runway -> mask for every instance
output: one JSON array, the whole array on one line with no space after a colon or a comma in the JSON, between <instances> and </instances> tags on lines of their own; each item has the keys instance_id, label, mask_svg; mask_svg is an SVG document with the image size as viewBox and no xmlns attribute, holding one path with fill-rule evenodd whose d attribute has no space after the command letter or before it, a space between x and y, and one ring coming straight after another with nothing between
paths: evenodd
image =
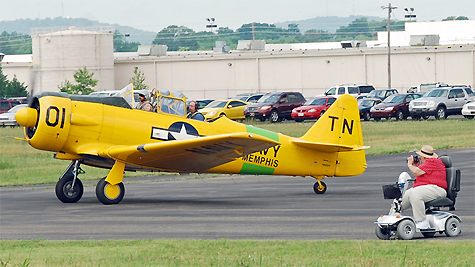
<instances>
[{"instance_id":1,"label":"runway","mask_svg":"<svg viewBox=\"0 0 475 267\"><path fill-rule=\"evenodd\" d=\"M372 240L377 239L374 233L374 222L379 216L388 212L391 200L383 199L382 185L395 183L400 172L408 171L405 160L409 154L398 154L367 157L368 168L362 175L354 177L327 178L323 181L329 186L325 194L317 196L313 191L314 178L273 176L227 175L213 178L146 182L150 180L165 180L177 176L136 178L134 183L125 183L126 195L120 204L105 206L96 199L94 186L85 187L84 195L78 203L70 204L61 203L55 196L54 185L42 186L0 187L0 240L29 240L34 239L57 240L149 239L191 239L250 239L257 240L280 239L304 239L309 240L342 239ZM475 148L464 149L437 150L438 155L447 154L451 156L455 167L462 170L461 188L454 211L462 220L462 234L451 239L437 233L432 240L475 240ZM423 238L418 232L415 239ZM410 210L404 214L413 215Z\"/></svg>"}]
</instances>

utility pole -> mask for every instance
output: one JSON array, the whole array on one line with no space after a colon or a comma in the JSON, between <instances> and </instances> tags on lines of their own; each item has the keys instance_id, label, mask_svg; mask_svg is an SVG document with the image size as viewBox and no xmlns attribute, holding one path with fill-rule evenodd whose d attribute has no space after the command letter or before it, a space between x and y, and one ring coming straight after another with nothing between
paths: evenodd
<instances>
[{"instance_id":1,"label":"utility pole","mask_svg":"<svg viewBox=\"0 0 475 267\"><path fill-rule=\"evenodd\" d=\"M390 30L391 20L390 22L391 14L392 10L398 8L396 6L392 6L390 2L388 6L381 6L382 9L388 9L388 23L387 28L388 32L387 36L388 52L388 88L391 88L391 60L390 62L391 56L390 37Z\"/></svg>"},{"instance_id":2,"label":"utility pole","mask_svg":"<svg viewBox=\"0 0 475 267\"><path fill-rule=\"evenodd\" d=\"M253 40L255 40L255 24L253 21L252 25L251 29L252 29Z\"/></svg>"}]
</instances>

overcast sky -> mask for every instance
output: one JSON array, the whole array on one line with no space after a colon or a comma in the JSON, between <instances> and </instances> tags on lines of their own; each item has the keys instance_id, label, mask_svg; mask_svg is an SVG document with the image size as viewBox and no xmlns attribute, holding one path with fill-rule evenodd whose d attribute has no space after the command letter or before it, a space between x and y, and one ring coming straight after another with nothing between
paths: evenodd
<instances>
[{"instance_id":1,"label":"overcast sky","mask_svg":"<svg viewBox=\"0 0 475 267\"><path fill-rule=\"evenodd\" d=\"M197 31L206 30L207 18L215 17L218 27L228 27L234 30L238 28L243 24L255 21L269 23L308 19L316 17L331 16L347 17L351 15L361 15L387 17L387 10L382 10L381 6L387 6L390 1L374 0L232 0L102 0L0 0L0 21L5 21L28 18L33 19L51 17L58 17L85 18L107 23L115 23L125 26L129 26L145 30L157 32L170 25L186 26ZM475 20L475 0L392 0L391 5L399 7L394 11L394 18L404 21L405 7L413 7L419 21L441 20L449 16L465 16Z\"/></svg>"}]
</instances>

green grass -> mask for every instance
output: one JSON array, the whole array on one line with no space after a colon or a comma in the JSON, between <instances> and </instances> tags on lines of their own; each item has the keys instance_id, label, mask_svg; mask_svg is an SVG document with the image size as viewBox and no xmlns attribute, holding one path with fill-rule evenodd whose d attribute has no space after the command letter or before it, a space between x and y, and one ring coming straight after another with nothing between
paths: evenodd
<instances>
[{"instance_id":1,"label":"green grass","mask_svg":"<svg viewBox=\"0 0 475 267\"><path fill-rule=\"evenodd\" d=\"M411 121L402 121L362 122L364 144L372 147L366 150L366 155L388 154L406 152L415 148L419 149L424 144L428 144L437 149L468 147L475 147L475 120L457 119L447 120ZM69 165L69 161L57 160L53 159L53 153L34 149L25 142L11 139L6 136L23 137L22 127L8 128L0 128L0 186L55 183ZM295 137L300 137L312 126L314 122L298 123L281 123L273 124L254 121L246 121L247 124ZM82 181L95 180L107 176L108 170L83 166L81 166L87 173L80 176ZM127 172L126 176L137 176L156 175L159 173L136 172Z\"/></svg>"},{"instance_id":2,"label":"green grass","mask_svg":"<svg viewBox=\"0 0 475 267\"><path fill-rule=\"evenodd\" d=\"M317 241L255 241L245 240L241 241L221 240L121 240L99 241L54 241L35 240L31 241L0 241L0 266L139 266L452 266L473 266L474 260L474 241L447 242L443 241L349 241L339 240Z\"/></svg>"}]
</instances>

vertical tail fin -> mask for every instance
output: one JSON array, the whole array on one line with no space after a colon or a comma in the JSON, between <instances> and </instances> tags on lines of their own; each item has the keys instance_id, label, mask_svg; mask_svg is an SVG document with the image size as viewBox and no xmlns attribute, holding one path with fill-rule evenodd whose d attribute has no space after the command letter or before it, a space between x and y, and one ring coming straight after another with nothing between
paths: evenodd
<instances>
[{"instance_id":1,"label":"vertical tail fin","mask_svg":"<svg viewBox=\"0 0 475 267\"><path fill-rule=\"evenodd\" d=\"M350 176L362 174L366 168L366 161L364 149L369 148L364 146L358 105L356 100L353 96L347 95L341 95L338 99L310 129L298 140L292 141L296 144L314 150L325 153L336 153L335 171L333 176Z\"/></svg>"},{"instance_id":2,"label":"vertical tail fin","mask_svg":"<svg viewBox=\"0 0 475 267\"><path fill-rule=\"evenodd\" d=\"M323 115L300 139L305 141L336 145L355 147L353 148L363 147L363 140L358 106L357 101L353 96L347 95L341 95Z\"/></svg>"}]
</instances>

